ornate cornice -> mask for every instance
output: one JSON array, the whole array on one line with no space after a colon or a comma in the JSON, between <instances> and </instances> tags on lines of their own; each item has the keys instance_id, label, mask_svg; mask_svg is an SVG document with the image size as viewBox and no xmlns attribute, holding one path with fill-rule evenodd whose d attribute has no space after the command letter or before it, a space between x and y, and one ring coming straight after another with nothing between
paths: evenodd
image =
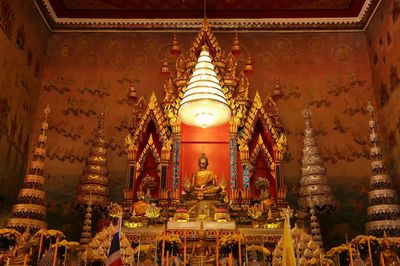
<instances>
[{"instance_id":1,"label":"ornate cornice","mask_svg":"<svg viewBox=\"0 0 400 266\"><path fill-rule=\"evenodd\" d=\"M209 22L214 31L247 31L330 31L360 31L365 30L376 7L380 4L381 0L365 0L365 1L358 15L353 17L317 17L313 18L309 17L303 18L223 18L209 19ZM198 31L202 24L203 19L181 19L177 18L171 19L139 19L133 18L129 19L123 18L70 18L58 16L53 8L49 0L35 0L36 5L43 18L51 31L127 31L131 30L138 31Z\"/></svg>"}]
</instances>

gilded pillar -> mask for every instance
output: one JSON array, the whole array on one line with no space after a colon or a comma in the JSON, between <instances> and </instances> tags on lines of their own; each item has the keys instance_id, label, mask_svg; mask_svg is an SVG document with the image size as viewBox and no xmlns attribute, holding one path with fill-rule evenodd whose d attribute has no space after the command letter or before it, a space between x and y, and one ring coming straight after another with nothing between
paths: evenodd
<instances>
[{"instance_id":1,"label":"gilded pillar","mask_svg":"<svg viewBox=\"0 0 400 266\"><path fill-rule=\"evenodd\" d=\"M231 122L230 125L229 143L230 147L230 169L229 173L230 183L230 190L237 189L237 126L236 124Z\"/></svg>"},{"instance_id":2,"label":"gilded pillar","mask_svg":"<svg viewBox=\"0 0 400 266\"><path fill-rule=\"evenodd\" d=\"M172 141L173 139L172 148L173 157L172 176L172 190L179 190L179 185L180 185L179 181L180 175L180 162L181 156L180 158L181 148L181 139L180 130L181 126L180 122L177 122L172 125L173 134Z\"/></svg>"},{"instance_id":3,"label":"gilded pillar","mask_svg":"<svg viewBox=\"0 0 400 266\"><path fill-rule=\"evenodd\" d=\"M250 184L250 168L249 153L249 149L247 144L241 144L240 149L239 147L241 161L241 165L243 174L243 193L242 198L246 199L249 198Z\"/></svg>"}]
</instances>

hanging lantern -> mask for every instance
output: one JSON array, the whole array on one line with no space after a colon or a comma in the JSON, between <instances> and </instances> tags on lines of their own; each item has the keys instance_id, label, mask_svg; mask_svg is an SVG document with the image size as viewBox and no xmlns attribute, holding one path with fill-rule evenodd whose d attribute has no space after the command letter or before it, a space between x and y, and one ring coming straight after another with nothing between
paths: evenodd
<instances>
[{"instance_id":1,"label":"hanging lantern","mask_svg":"<svg viewBox=\"0 0 400 266\"><path fill-rule=\"evenodd\" d=\"M169 67L168 62L166 57L164 57L162 61L161 70L161 72L162 76L167 77L169 76L170 70L169 72Z\"/></svg>"},{"instance_id":2,"label":"hanging lantern","mask_svg":"<svg viewBox=\"0 0 400 266\"><path fill-rule=\"evenodd\" d=\"M173 36L173 40L171 48L171 54L175 56L176 56L180 55L181 51L181 49L178 42L176 38L176 34L174 32Z\"/></svg>"},{"instance_id":3,"label":"hanging lantern","mask_svg":"<svg viewBox=\"0 0 400 266\"><path fill-rule=\"evenodd\" d=\"M244 68L244 72L246 75L250 75L250 74L254 73L254 68L252 60L251 54L249 54L246 64Z\"/></svg>"},{"instance_id":4,"label":"hanging lantern","mask_svg":"<svg viewBox=\"0 0 400 266\"><path fill-rule=\"evenodd\" d=\"M280 80L278 76L277 75L275 87L273 91L272 96L274 100L277 100L281 98L283 94L281 88Z\"/></svg>"},{"instance_id":5,"label":"hanging lantern","mask_svg":"<svg viewBox=\"0 0 400 266\"><path fill-rule=\"evenodd\" d=\"M181 121L185 124L192 126L200 127L204 128L221 125L226 123L230 120L231 112L214 69L207 45L204 45L201 52L194 70L182 99L178 114Z\"/></svg>"},{"instance_id":6,"label":"hanging lantern","mask_svg":"<svg viewBox=\"0 0 400 266\"><path fill-rule=\"evenodd\" d=\"M239 40L237 33L236 32L232 47L231 52L232 54L236 56L240 55L241 51Z\"/></svg>"}]
</instances>

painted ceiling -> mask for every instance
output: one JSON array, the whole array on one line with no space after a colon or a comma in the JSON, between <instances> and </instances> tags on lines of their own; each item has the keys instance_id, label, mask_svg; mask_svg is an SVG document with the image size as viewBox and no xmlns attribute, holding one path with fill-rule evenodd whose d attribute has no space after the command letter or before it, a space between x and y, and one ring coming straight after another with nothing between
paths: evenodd
<instances>
[{"instance_id":1,"label":"painted ceiling","mask_svg":"<svg viewBox=\"0 0 400 266\"><path fill-rule=\"evenodd\" d=\"M206 0L206 15L216 30L360 30L364 29L380 0ZM34 0L47 23L52 30L173 30L197 30L204 16L204 0Z\"/></svg>"}]
</instances>

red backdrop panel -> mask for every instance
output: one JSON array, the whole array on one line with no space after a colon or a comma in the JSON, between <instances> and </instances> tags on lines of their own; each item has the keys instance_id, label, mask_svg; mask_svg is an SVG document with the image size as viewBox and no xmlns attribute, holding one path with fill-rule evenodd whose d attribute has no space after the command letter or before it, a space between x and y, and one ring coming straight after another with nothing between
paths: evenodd
<instances>
[{"instance_id":1,"label":"red backdrop panel","mask_svg":"<svg viewBox=\"0 0 400 266\"><path fill-rule=\"evenodd\" d=\"M191 181L192 174L198 170L198 166L197 163L201 153L203 150L209 161L208 169L214 171L217 175L219 184L223 183L229 184L229 161L230 157L229 150L229 125L227 124L222 126L203 129L203 128L192 127L182 124L181 129L181 177L180 184L182 185L185 177L189 178Z\"/></svg>"}]
</instances>

